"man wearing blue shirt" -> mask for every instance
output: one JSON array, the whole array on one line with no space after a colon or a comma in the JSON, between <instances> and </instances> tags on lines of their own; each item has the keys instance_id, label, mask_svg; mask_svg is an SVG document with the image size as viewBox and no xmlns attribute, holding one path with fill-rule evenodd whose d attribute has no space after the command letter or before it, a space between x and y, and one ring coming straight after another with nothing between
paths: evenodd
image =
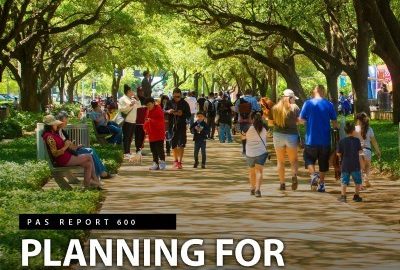
<instances>
[{"instance_id":1,"label":"man wearing blue shirt","mask_svg":"<svg viewBox=\"0 0 400 270\"><path fill-rule=\"evenodd\" d=\"M325 174L329 169L330 146L331 142L331 134L330 136L331 127L330 122L332 122L334 128L338 127L336 119L337 119L336 112L332 104L328 100L324 98L325 90L322 85L317 85L313 91L313 98L306 101L304 104L300 114L300 121L305 122L306 126L304 157L305 165L311 175L311 186L312 190L317 190L320 192L325 192L325 187L324 182ZM320 173L315 170L316 161L318 161L319 169Z\"/></svg>"}]
</instances>

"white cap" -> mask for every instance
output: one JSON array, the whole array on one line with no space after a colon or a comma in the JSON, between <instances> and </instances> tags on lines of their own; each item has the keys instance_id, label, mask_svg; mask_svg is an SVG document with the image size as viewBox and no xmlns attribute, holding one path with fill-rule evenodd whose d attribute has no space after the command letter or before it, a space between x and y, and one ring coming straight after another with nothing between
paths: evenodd
<instances>
[{"instance_id":1,"label":"white cap","mask_svg":"<svg viewBox=\"0 0 400 270\"><path fill-rule=\"evenodd\" d=\"M283 96L286 97L292 97L296 99L296 100L300 99L296 96L295 97L295 92L294 94L293 90L289 89L287 89L283 91Z\"/></svg>"}]
</instances>

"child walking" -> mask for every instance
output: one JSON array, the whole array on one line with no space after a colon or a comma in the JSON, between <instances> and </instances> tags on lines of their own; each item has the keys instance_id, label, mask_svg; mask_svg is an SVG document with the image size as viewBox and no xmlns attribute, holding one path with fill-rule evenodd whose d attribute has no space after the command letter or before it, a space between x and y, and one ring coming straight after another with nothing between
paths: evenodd
<instances>
[{"instance_id":1,"label":"child walking","mask_svg":"<svg viewBox=\"0 0 400 270\"><path fill-rule=\"evenodd\" d=\"M362 185L362 181L360 163L359 155L362 153L361 142L356 136L354 123L347 122L345 126L345 130L347 137L340 140L337 152L338 155L341 160L341 174L342 188L341 195L338 201L346 202L346 189L350 181L350 177L352 177L355 184L355 193L353 199L356 202L361 202L362 200L359 194Z\"/></svg>"},{"instance_id":2,"label":"child walking","mask_svg":"<svg viewBox=\"0 0 400 270\"><path fill-rule=\"evenodd\" d=\"M363 178L366 188L371 187L369 180L369 176L370 172L372 155L372 149L371 147L372 145L379 160L381 156L381 153L376 138L375 138L373 129L369 125L369 116L363 112L356 115L357 122L356 131L359 139L360 139L363 152L360 156L362 172L363 174Z\"/></svg>"},{"instance_id":3,"label":"child walking","mask_svg":"<svg viewBox=\"0 0 400 270\"><path fill-rule=\"evenodd\" d=\"M197 121L193 123L190 127L191 132L193 135L193 140L195 143L194 152L194 156L195 162L193 168L197 168L199 164L198 156L199 154L200 149L201 151L202 159L201 168L205 170L206 158L206 141L210 130L209 126L205 123L205 116L203 112L199 111L197 114Z\"/></svg>"},{"instance_id":4,"label":"child walking","mask_svg":"<svg viewBox=\"0 0 400 270\"><path fill-rule=\"evenodd\" d=\"M153 156L153 164L150 168L150 170L166 170L165 154L164 150L165 130L164 113L160 106L155 104L155 99L151 98L146 98L145 102L147 109L147 113L144 125L144 129L149 138L150 146L151 151Z\"/></svg>"}]
</instances>

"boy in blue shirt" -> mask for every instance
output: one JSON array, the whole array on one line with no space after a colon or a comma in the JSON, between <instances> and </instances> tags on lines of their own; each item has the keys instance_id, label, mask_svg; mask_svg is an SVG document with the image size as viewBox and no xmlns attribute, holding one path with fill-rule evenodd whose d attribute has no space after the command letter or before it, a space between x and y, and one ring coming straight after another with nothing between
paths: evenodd
<instances>
[{"instance_id":1,"label":"boy in blue shirt","mask_svg":"<svg viewBox=\"0 0 400 270\"><path fill-rule=\"evenodd\" d=\"M359 155L363 153L360 140L355 136L355 127L353 123L347 122L345 126L345 130L347 137L340 140L337 152L337 154L341 160L341 174L342 188L341 195L338 201L346 202L346 189L350 181L350 177L352 177L355 184L355 192L353 200L357 202L363 201L359 194L362 184L361 170L359 158Z\"/></svg>"},{"instance_id":2,"label":"boy in blue shirt","mask_svg":"<svg viewBox=\"0 0 400 270\"><path fill-rule=\"evenodd\" d=\"M197 114L197 121L193 123L190 127L191 132L193 135L193 140L195 143L194 152L194 156L195 162L193 168L197 168L199 164L198 157L200 149L201 151L202 159L202 163L201 168L205 170L206 158L206 142L210 129L209 127L204 120L205 120L205 116L203 112L199 111Z\"/></svg>"}]
</instances>

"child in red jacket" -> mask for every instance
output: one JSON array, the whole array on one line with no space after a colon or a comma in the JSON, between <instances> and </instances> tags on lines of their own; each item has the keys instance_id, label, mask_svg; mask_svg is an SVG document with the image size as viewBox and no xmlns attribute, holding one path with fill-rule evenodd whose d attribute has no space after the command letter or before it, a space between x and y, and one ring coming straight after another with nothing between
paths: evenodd
<instances>
[{"instance_id":1,"label":"child in red jacket","mask_svg":"<svg viewBox=\"0 0 400 270\"><path fill-rule=\"evenodd\" d=\"M147 108L147 113L144 125L144 129L149 138L150 146L151 151L153 156L153 164L150 168L150 170L166 170L165 154L164 150L165 130L164 113L161 107L155 104L155 100L150 97L145 100L145 104Z\"/></svg>"}]
</instances>

